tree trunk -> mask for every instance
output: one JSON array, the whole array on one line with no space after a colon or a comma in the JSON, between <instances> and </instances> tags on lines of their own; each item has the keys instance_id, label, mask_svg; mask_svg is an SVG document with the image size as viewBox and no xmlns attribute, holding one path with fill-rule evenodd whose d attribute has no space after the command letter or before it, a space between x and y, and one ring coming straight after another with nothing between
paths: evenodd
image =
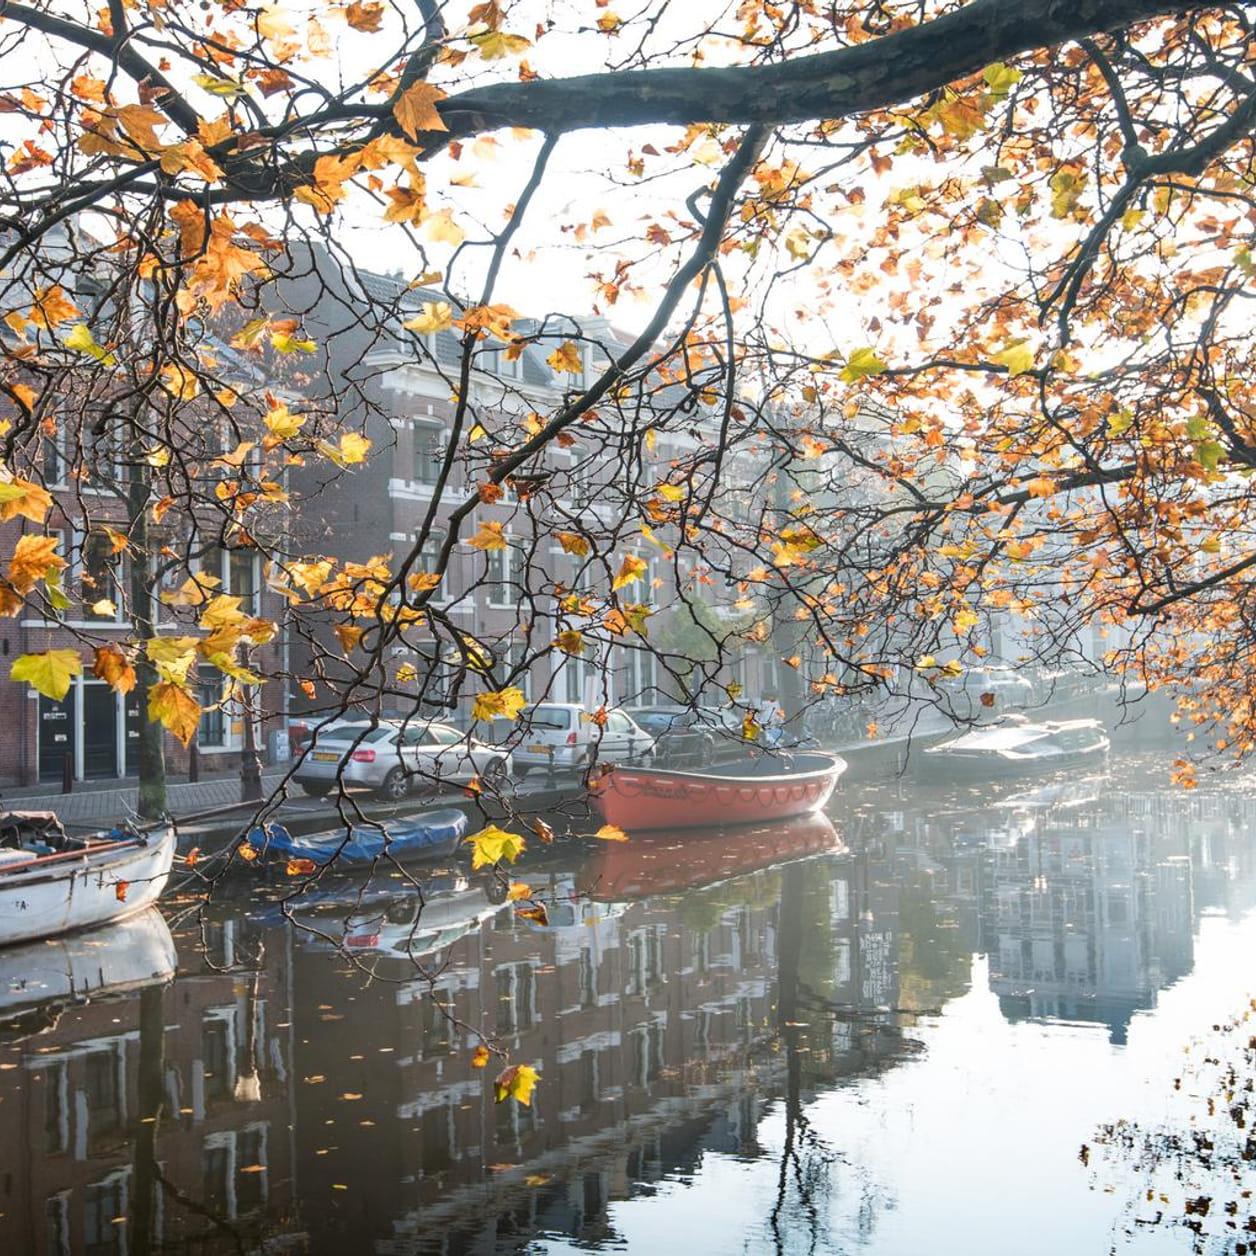
<instances>
[{"instance_id":1,"label":"tree trunk","mask_svg":"<svg viewBox=\"0 0 1256 1256\"><path fill-rule=\"evenodd\" d=\"M161 724L148 718L147 697L158 676L146 653L146 643L155 636L154 613L155 566L150 546L148 504L150 485L142 455L132 457L128 504L131 547L131 616L136 638L145 651L136 661L137 688L140 695L140 712L137 757L139 782L137 812L143 819L160 819L167 812L166 769L164 751L164 730Z\"/></svg>"}]
</instances>

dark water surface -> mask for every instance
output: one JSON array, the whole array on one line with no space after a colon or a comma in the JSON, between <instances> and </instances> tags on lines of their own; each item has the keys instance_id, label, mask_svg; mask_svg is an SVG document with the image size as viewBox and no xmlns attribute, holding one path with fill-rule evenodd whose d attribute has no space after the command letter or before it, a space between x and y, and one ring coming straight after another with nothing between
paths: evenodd
<instances>
[{"instance_id":1,"label":"dark water surface","mask_svg":"<svg viewBox=\"0 0 1256 1256\"><path fill-rule=\"evenodd\" d=\"M829 814L764 831L654 838L526 856L519 872L548 903L548 926L519 918L486 878L455 869L425 877L427 907L400 876L295 904L296 926L256 893L216 894L207 910L176 894L155 915L84 937L0 954L0 1252L84 1256L231 1252L375 1254L486 1252L887 1253L1245 1252L1256 1237L1256 1139L1250 1135L1253 1023L1230 1028L1256 990L1256 791L1231 776L1184 794L1168 786L1165 762L1121 758L1106 777L1049 782L1031 789L849 784ZM493 1102L498 1061L474 1068L478 1030L542 1075L531 1105Z\"/></svg>"}]
</instances>

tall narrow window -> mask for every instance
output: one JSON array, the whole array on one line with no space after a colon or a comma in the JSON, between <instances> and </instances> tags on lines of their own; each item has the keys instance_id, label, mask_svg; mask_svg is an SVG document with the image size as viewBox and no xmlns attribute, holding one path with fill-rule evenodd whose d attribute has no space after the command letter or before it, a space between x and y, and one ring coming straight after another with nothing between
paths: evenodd
<instances>
[{"instance_id":1,"label":"tall narrow window","mask_svg":"<svg viewBox=\"0 0 1256 1256\"><path fill-rule=\"evenodd\" d=\"M446 447L443 428L438 424L416 421L413 426L413 446L411 480L417 485L434 485L438 481L444 462Z\"/></svg>"}]
</instances>

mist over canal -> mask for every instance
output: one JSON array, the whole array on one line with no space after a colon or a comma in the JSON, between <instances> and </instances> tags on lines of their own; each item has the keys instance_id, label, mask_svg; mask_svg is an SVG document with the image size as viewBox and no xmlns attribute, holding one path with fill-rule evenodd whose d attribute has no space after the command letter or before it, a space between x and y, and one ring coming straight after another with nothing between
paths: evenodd
<instances>
[{"instance_id":1,"label":"mist over canal","mask_svg":"<svg viewBox=\"0 0 1256 1256\"><path fill-rule=\"evenodd\" d=\"M526 871L549 907L548 926L520 918L485 879L453 869L426 879L427 907L400 876L295 905L291 924L276 901L217 893L204 914L190 898L170 895L158 917L0 957L5 1024L0 1049L0 1251L17 1253L258 1252L362 1253L557 1252L1243 1252L1250 1236L1243 1076L1213 1093L1214 1060L1241 1059L1252 1030L1225 1031L1256 990L1256 792L1237 774L1178 791L1162 758L1123 756L1103 776L960 788L898 781L844 786L829 813L760 831L555 848ZM531 1105L493 1102L493 1068L473 1067L479 1027L541 1073ZM1181 1154L1191 1122L1210 1133L1211 1159Z\"/></svg>"}]
</instances>

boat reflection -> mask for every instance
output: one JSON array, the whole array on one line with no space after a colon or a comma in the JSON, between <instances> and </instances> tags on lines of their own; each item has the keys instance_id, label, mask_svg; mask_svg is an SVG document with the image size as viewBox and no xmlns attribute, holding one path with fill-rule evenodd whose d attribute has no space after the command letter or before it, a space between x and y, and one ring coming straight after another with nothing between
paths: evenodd
<instances>
[{"instance_id":1,"label":"boat reflection","mask_svg":"<svg viewBox=\"0 0 1256 1256\"><path fill-rule=\"evenodd\" d=\"M150 985L166 983L173 978L178 963L173 938L160 912L153 907L125 921L87 932L65 935L51 940L0 949L0 1042L12 1042L55 1025L65 1007L75 1004L129 994Z\"/></svg>"},{"instance_id":2,"label":"boat reflection","mask_svg":"<svg viewBox=\"0 0 1256 1256\"><path fill-rule=\"evenodd\" d=\"M824 853L835 854L843 847L833 822L821 812L761 825L688 829L675 833L642 833L623 843L606 843L598 847L585 867L582 887L592 898L605 901L623 901L707 886L757 870Z\"/></svg>"}]
</instances>

